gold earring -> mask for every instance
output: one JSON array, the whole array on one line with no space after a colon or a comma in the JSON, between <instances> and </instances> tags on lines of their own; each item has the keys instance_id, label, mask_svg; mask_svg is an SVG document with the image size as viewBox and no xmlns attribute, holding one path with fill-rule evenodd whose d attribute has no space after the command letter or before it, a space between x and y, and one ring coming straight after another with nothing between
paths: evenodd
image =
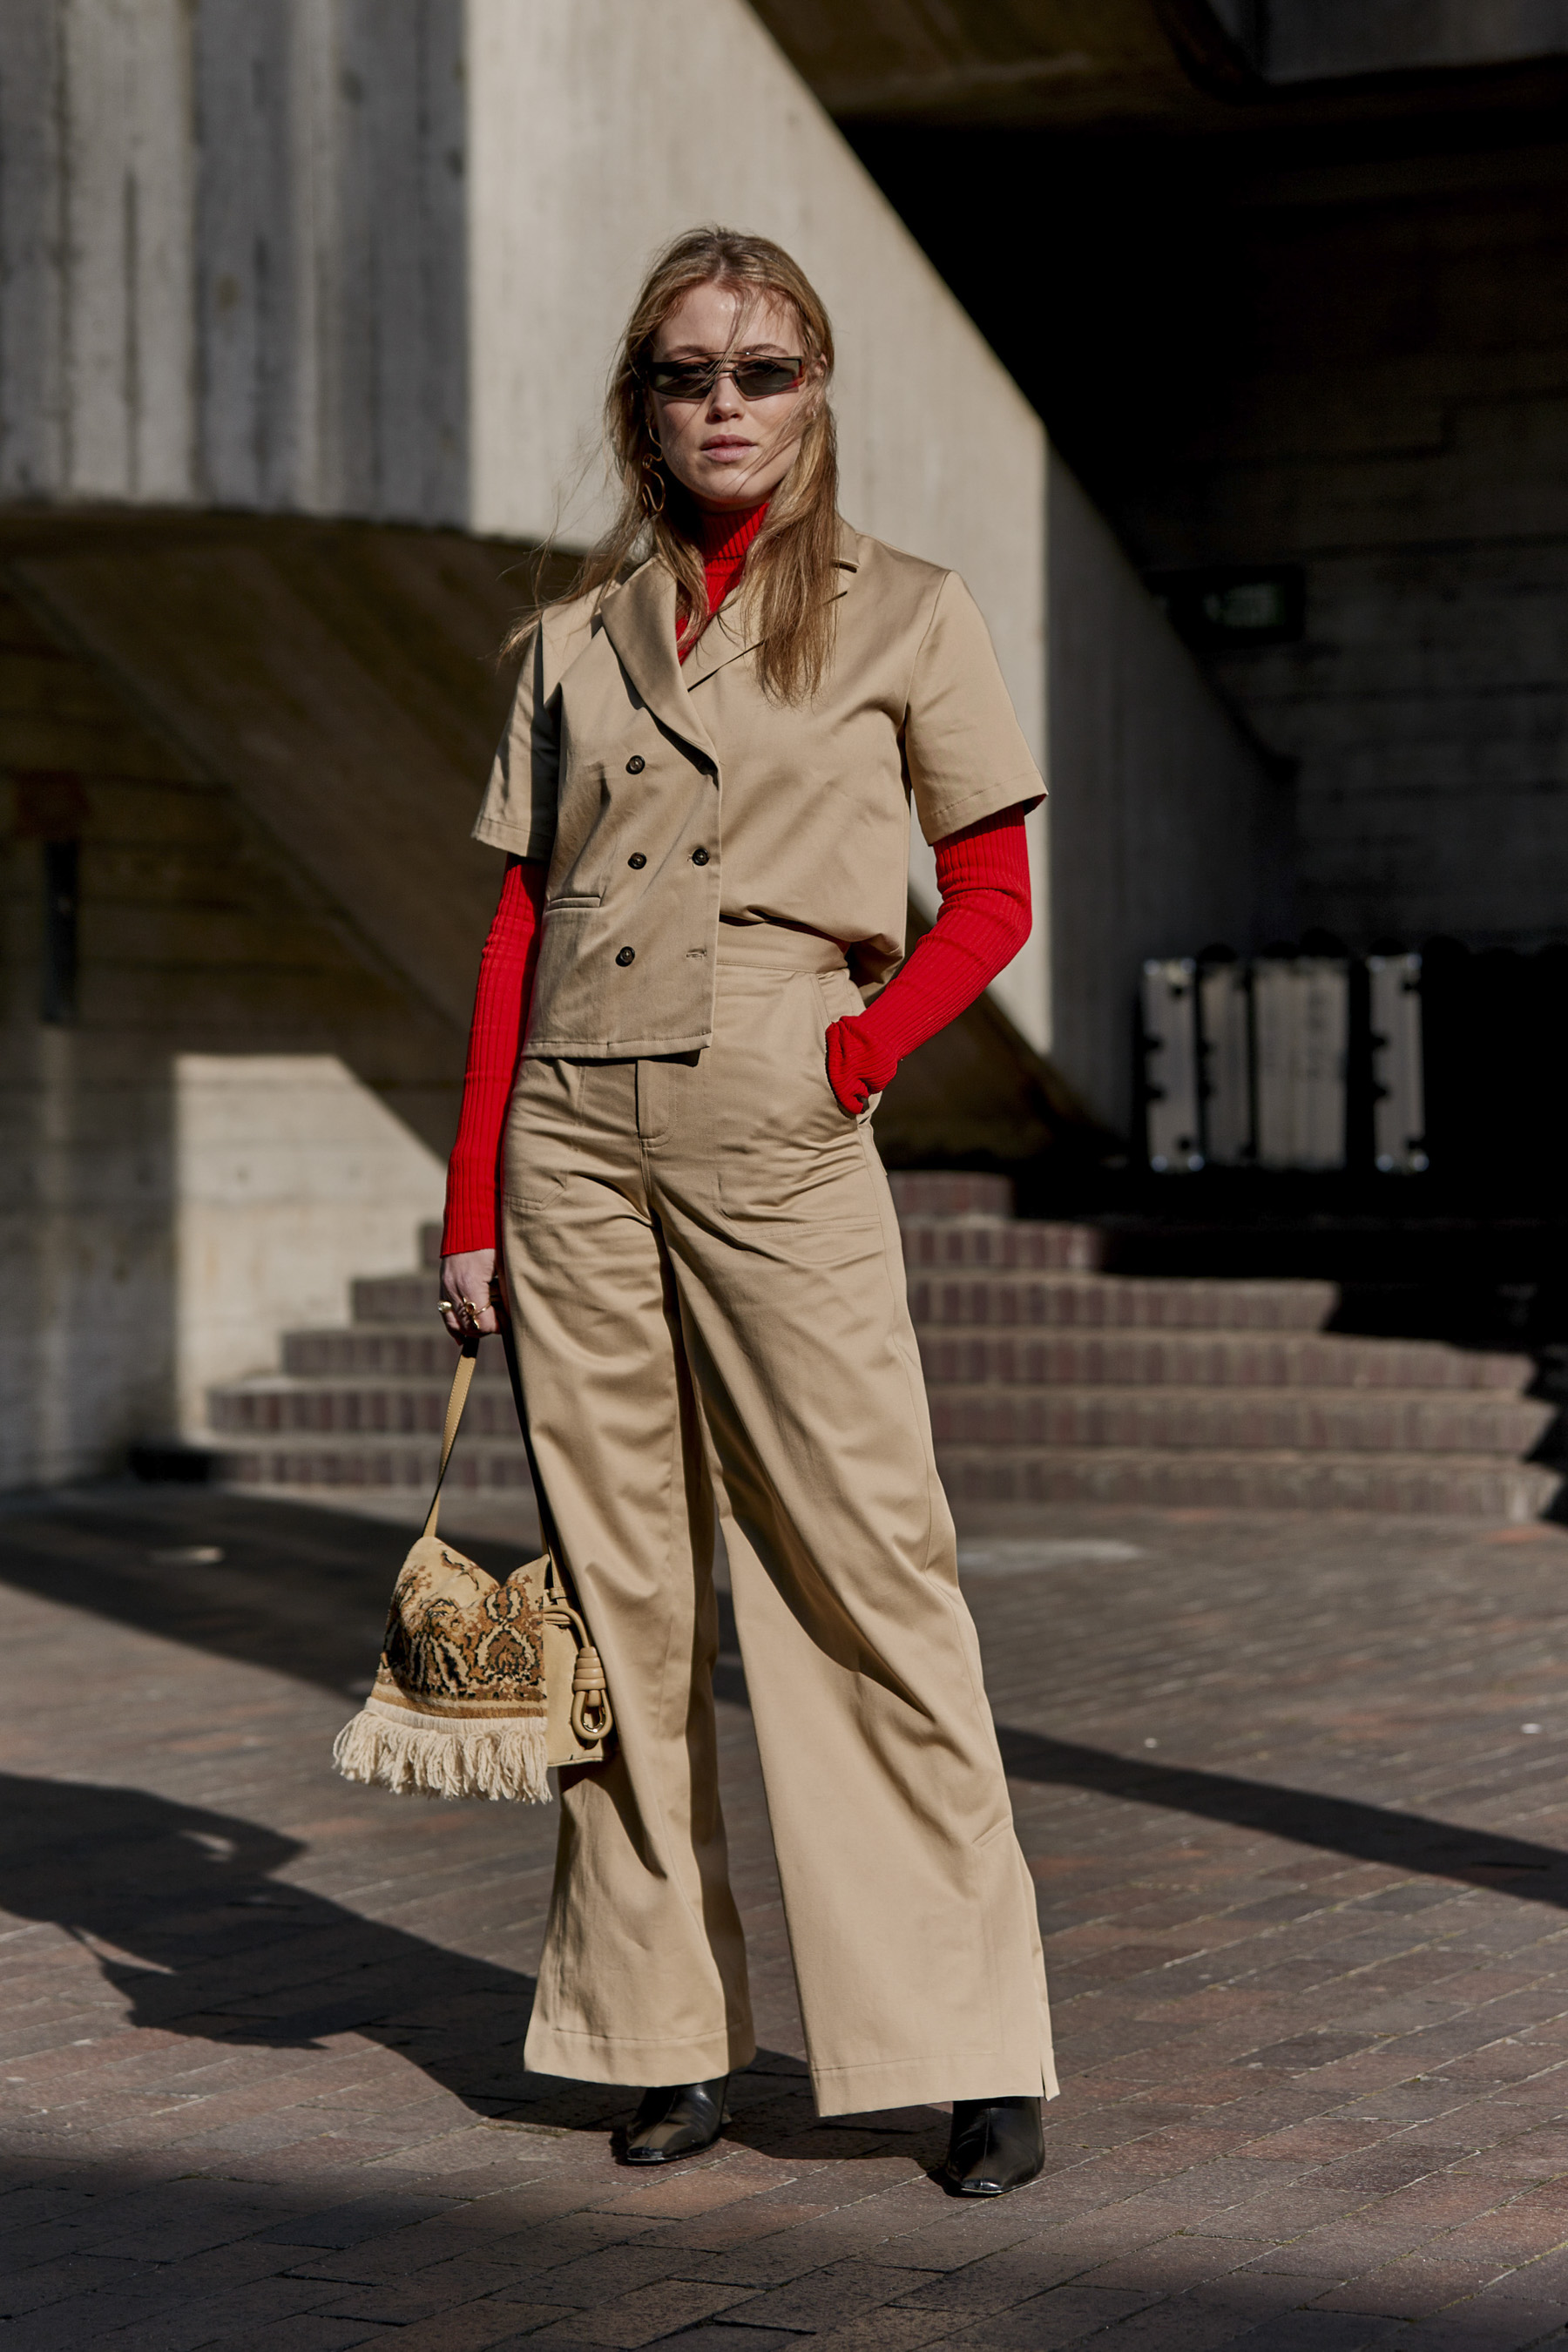
<instances>
[{"instance_id":1,"label":"gold earring","mask_svg":"<svg viewBox=\"0 0 1568 2352\"><path fill-rule=\"evenodd\" d=\"M664 478L645 456L641 466L642 478L639 487L639 502L649 521L656 520L664 510L667 496L667 487ZM657 502L654 496L655 488L658 493Z\"/></svg>"}]
</instances>

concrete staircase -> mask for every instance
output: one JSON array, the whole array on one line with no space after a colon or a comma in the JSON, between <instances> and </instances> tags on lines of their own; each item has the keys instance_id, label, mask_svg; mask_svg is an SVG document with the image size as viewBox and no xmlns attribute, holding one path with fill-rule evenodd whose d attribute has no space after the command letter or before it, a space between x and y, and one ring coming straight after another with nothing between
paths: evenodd
<instances>
[{"instance_id":1,"label":"concrete staircase","mask_svg":"<svg viewBox=\"0 0 1568 2352\"><path fill-rule=\"evenodd\" d=\"M438 1465L440 1435L455 1359L453 1344L436 1311L439 1226L430 1223L420 1230L421 1270L406 1275L362 1278L352 1283L350 1325L287 1333L280 1372L251 1377L210 1392L208 1416L220 1476L242 1486L429 1491ZM493 1339L482 1343L476 1375L444 1493L452 1496L531 1488L500 1346Z\"/></svg>"},{"instance_id":2,"label":"concrete staircase","mask_svg":"<svg viewBox=\"0 0 1568 2352\"><path fill-rule=\"evenodd\" d=\"M983 1175L898 1173L893 1178L942 1470L955 1500L981 1503L1129 1503L1167 1507L1350 1508L1525 1520L1545 1509L1560 1486L1556 1472L1526 1460L1552 1418L1552 1407L1522 1394L1534 1371L1529 1357L1467 1351L1433 1341L1353 1338L1324 1331L1338 1295L1328 1282L1124 1276L1102 1269L1107 1238L1097 1227L1015 1221L1006 1180ZM223 1476L244 1486L381 1489L426 1486L433 1475L452 1349L433 1311L437 1232L422 1234L425 1272L356 1282L349 1327L288 1335L282 1370L214 1392L209 1413ZM457 1494L528 1486L500 1349L486 1345L450 1481Z\"/></svg>"}]
</instances>

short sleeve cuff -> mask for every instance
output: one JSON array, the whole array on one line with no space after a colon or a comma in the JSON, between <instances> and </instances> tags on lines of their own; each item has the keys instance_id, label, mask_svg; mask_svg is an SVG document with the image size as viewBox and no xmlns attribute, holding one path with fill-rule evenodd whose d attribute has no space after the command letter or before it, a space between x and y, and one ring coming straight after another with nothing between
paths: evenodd
<instances>
[{"instance_id":1,"label":"short sleeve cuff","mask_svg":"<svg viewBox=\"0 0 1568 2352\"><path fill-rule=\"evenodd\" d=\"M485 845L525 860L548 861L553 847L553 835L542 838L537 833L501 817L481 815L472 828L471 837Z\"/></svg>"},{"instance_id":2,"label":"short sleeve cuff","mask_svg":"<svg viewBox=\"0 0 1568 2352\"><path fill-rule=\"evenodd\" d=\"M931 845L952 834L986 818L1017 807L1026 813L1041 803L1047 795L1037 772L1031 767L1002 781L989 782L960 797L921 803L919 813L922 835Z\"/></svg>"}]
</instances>

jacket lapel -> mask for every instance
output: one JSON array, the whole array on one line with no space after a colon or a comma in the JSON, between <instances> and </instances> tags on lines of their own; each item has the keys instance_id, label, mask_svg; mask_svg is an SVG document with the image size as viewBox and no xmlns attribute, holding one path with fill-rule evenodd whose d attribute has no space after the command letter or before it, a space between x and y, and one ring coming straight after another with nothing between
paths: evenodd
<instances>
[{"instance_id":1,"label":"jacket lapel","mask_svg":"<svg viewBox=\"0 0 1568 2352\"><path fill-rule=\"evenodd\" d=\"M712 759L715 750L689 698L677 650L675 581L660 563L651 558L605 598L602 610L604 629L644 704L668 730Z\"/></svg>"},{"instance_id":2,"label":"jacket lapel","mask_svg":"<svg viewBox=\"0 0 1568 2352\"><path fill-rule=\"evenodd\" d=\"M743 580L740 588L731 595L710 622L684 665L682 673L687 689L691 689L759 643L759 618L755 599L747 593ZM835 601L847 593L858 565L858 535L839 518L837 555L838 583L834 593Z\"/></svg>"}]
</instances>

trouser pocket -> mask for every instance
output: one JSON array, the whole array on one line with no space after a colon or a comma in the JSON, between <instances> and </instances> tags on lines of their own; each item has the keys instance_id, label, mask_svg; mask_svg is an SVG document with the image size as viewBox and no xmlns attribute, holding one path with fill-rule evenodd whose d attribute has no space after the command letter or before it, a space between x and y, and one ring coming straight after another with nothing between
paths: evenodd
<instances>
[{"instance_id":1,"label":"trouser pocket","mask_svg":"<svg viewBox=\"0 0 1568 2352\"><path fill-rule=\"evenodd\" d=\"M841 1109L826 1075L825 1036L829 1023L861 1001L847 975L743 971L721 977L715 1019L714 1060L719 1195L727 1217L818 1215L849 1223L871 1223L877 1214L866 1171L860 1123Z\"/></svg>"}]
</instances>

